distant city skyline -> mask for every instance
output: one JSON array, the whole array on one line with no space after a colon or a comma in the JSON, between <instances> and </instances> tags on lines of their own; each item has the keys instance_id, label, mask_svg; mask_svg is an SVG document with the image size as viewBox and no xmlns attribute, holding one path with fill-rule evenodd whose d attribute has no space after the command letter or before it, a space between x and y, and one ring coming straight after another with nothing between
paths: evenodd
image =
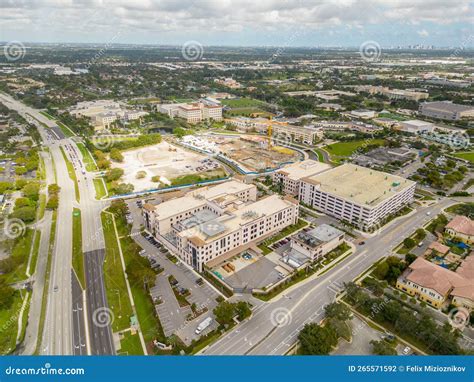
<instances>
[{"instance_id":1,"label":"distant city skyline","mask_svg":"<svg viewBox=\"0 0 474 382\"><path fill-rule=\"evenodd\" d=\"M203 45L216 46L277 46L300 47L356 47L368 40L375 40L381 47L411 46L415 45L470 48L474 46L474 32L472 26L474 19L473 4L467 0L452 2L440 0L413 1L403 0L393 0L388 3L381 0L329 0L325 1L305 0L282 1L272 0L255 1L245 0L181 0L139 0L131 2L120 0L82 0L67 2L44 0L7 0L0 3L0 41L10 41L64 43L110 43L168 45L180 45L194 39Z\"/></svg>"}]
</instances>

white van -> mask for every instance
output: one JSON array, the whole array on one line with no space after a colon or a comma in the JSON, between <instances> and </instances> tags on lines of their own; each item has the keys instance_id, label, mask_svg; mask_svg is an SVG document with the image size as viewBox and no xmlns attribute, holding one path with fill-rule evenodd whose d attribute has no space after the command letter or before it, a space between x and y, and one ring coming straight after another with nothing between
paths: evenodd
<instances>
[{"instance_id":1,"label":"white van","mask_svg":"<svg viewBox=\"0 0 474 382\"><path fill-rule=\"evenodd\" d=\"M209 317L207 318L199 324L195 331L195 334L198 335L207 328L209 327L212 321L212 317Z\"/></svg>"}]
</instances>

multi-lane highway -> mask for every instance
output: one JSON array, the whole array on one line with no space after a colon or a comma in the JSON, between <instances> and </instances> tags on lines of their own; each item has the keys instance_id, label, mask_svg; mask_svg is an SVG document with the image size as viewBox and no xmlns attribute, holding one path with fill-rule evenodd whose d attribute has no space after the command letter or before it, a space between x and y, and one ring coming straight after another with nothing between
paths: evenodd
<instances>
[{"instance_id":1,"label":"multi-lane highway","mask_svg":"<svg viewBox=\"0 0 474 382\"><path fill-rule=\"evenodd\" d=\"M104 202L95 200L95 188L93 182L94 175L86 172L79 149L73 139L66 138L57 124L42 115L39 111L27 106L4 93L0 93L0 101L9 108L15 110L31 123L35 124L42 138L44 146L48 147L55 166L56 181L61 188L58 210L47 303L45 323L40 350L41 354L67 355L77 354L79 349L80 354L113 354L114 350L110 325L101 323L99 330L107 346L100 345L98 350L94 348L98 341L89 338L96 332L94 316L98 308L102 312L108 310L104 287L103 273L96 270L102 268L103 255L88 263L86 271L92 267L96 268L95 277L88 277L86 288L99 289L100 297L90 306L94 309L87 309L89 302L80 311L82 292L78 293L78 285L72 277L72 218L73 206L81 209L82 236L83 252L87 252L99 250L103 251L105 247L100 216L100 211L108 205ZM62 150L69 161L73 164L78 182L80 201L76 201L74 181L69 177L67 165ZM73 281L75 290L73 295Z\"/></svg>"},{"instance_id":2,"label":"multi-lane highway","mask_svg":"<svg viewBox=\"0 0 474 382\"><path fill-rule=\"evenodd\" d=\"M324 306L334 300L336 294L342 290L344 283L352 280L382 257L389 255L392 249L402 240L429 220L443 208L453 202L449 200L445 200L435 205L425 208L421 208L415 214L399 219L377 235L366 240L366 244L358 247L357 252L344 260L337 266L321 276L310 280L303 285L298 285L290 290L283 293L278 299L261 305L254 311L251 319L240 325L202 352L202 354L217 355L240 355L249 354L253 355L266 354L282 355L286 353L296 341L299 332L306 323L320 321L324 314Z\"/></svg>"}]
</instances>

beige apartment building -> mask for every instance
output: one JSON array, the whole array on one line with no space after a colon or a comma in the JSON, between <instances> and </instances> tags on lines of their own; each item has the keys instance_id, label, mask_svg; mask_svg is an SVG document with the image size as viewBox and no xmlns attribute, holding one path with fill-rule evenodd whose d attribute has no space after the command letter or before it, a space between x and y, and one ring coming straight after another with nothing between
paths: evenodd
<instances>
[{"instance_id":1,"label":"beige apartment building","mask_svg":"<svg viewBox=\"0 0 474 382\"><path fill-rule=\"evenodd\" d=\"M318 141L323 135L323 131L322 129L309 126L299 126L283 124L272 124L273 135L276 139L280 139L284 142L287 138L290 142L295 141L302 143L308 144L312 144Z\"/></svg>"},{"instance_id":2,"label":"beige apartment building","mask_svg":"<svg viewBox=\"0 0 474 382\"><path fill-rule=\"evenodd\" d=\"M222 105L204 100L199 100L201 101L190 103L168 104L161 104L157 106L157 111L167 115L171 118L178 117L185 119L189 123L195 124L203 121L204 120L211 120L222 121Z\"/></svg>"},{"instance_id":3,"label":"beige apartment building","mask_svg":"<svg viewBox=\"0 0 474 382\"><path fill-rule=\"evenodd\" d=\"M192 191L184 196L154 206L146 204L143 209L146 229L156 237L160 237L172 243L181 259L201 272L206 263L220 256L226 255L231 251L251 245L261 237L278 231L289 225L296 223L299 211L298 202L294 199L273 195L257 201L257 191L255 185L249 185L236 181L231 181L215 186L203 188Z\"/></svg>"}]
</instances>

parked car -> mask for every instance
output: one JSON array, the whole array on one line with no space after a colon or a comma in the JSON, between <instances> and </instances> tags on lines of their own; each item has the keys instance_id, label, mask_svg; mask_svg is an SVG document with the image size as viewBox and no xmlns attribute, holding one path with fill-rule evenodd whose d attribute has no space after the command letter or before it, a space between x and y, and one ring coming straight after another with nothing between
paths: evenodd
<instances>
[{"instance_id":1,"label":"parked car","mask_svg":"<svg viewBox=\"0 0 474 382\"><path fill-rule=\"evenodd\" d=\"M407 355L411 353L412 349L408 346L407 346L403 349L402 353L403 355Z\"/></svg>"}]
</instances>

